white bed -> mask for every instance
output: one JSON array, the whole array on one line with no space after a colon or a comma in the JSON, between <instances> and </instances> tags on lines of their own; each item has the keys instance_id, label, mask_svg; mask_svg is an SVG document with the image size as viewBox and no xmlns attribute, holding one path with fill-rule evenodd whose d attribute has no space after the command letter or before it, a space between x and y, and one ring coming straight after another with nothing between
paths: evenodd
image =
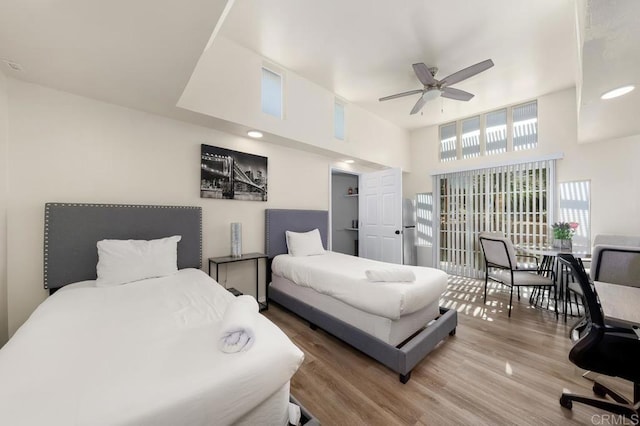
<instances>
[{"instance_id":1,"label":"white bed","mask_svg":"<svg viewBox=\"0 0 640 426\"><path fill-rule=\"evenodd\" d=\"M440 295L446 290L447 276L444 272L430 268L411 268L355 257L326 252L328 229L328 212L322 210L266 209L265 214L265 251L269 259L271 275L268 298L307 320L312 328L321 328L370 356L398 373L401 382L406 383L410 378L412 369L420 362L445 338L455 335L457 324L457 311L438 306ZM396 282L380 282L380 278L387 279Z\"/></svg>"},{"instance_id":2,"label":"white bed","mask_svg":"<svg viewBox=\"0 0 640 426\"><path fill-rule=\"evenodd\" d=\"M148 279L113 287L96 287L94 280L67 285L40 305L0 352L0 425L200 425L241 423L286 424L289 381L303 360L303 354L275 325L260 315L256 324L256 340L251 350L227 355L218 349L219 324L226 308L233 299L231 294L200 270L184 269L168 277Z\"/></svg>"},{"instance_id":3,"label":"white bed","mask_svg":"<svg viewBox=\"0 0 640 426\"><path fill-rule=\"evenodd\" d=\"M404 266L394 266L412 271L417 279L413 282L372 282L367 279L364 271L389 268L389 264L328 251L321 255L296 257L286 254L276 256L272 263L272 279L271 288L280 290L394 346L398 345L425 326L440 315L439 300L447 285L447 274L442 271L431 268Z\"/></svg>"}]
</instances>

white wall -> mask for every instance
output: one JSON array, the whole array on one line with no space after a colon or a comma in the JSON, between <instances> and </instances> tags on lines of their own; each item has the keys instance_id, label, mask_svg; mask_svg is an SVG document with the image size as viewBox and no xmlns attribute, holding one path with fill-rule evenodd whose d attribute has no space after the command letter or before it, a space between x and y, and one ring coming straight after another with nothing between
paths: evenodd
<instances>
[{"instance_id":1,"label":"white wall","mask_svg":"<svg viewBox=\"0 0 640 426\"><path fill-rule=\"evenodd\" d=\"M11 335L47 295L42 286L43 211L45 202L76 202L199 205L203 207L203 258L230 254L229 227L231 222L241 222L243 226L243 252L260 252L264 250L264 208L328 209L328 176L331 160L322 156L232 135L150 114L96 101L43 87L9 79L8 84L10 130L9 134L8 265L8 311L9 331ZM223 147L268 157L269 202L199 199L200 165L200 143ZM246 281L250 291L253 287L253 269L237 264L238 268L221 269L221 281L228 280L230 286Z\"/></svg>"},{"instance_id":2,"label":"white wall","mask_svg":"<svg viewBox=\"0 0 640 426\"><path fill-rule=\"evenodd\" d=\"M640 135L628 138L588 144L577 144L576 99L574 88L562 91L543 96L538 99L539 135L538 147L533 150L506 153L501 155L460 160L448 163L439 163L439 146L438 125L417 130L411 133L412 168L414 172L405 177L404 186L405 196L411 196L419 192L430 192L432 188L431 174L435 171L445 171L463 167L481 168L492 162L522 159L560 152L564 153L564 158L557 163L557 182L580 180L591 180L591 237L599 233L619 233L640 235L640 196L640 168L637 163L640 156Z\"/></svg>"},{"instance_id":3,"label":"white wall","mask_svg":"<svg viewBox=\"0 0 640 426\"><path fill-rule=\"evenodd\" d=\"M7 163L8 123L8 110L7 79L0 70L0 348L6 341L8 336L7 295L7 253L6 249L7 237L6 215L7 207Z\"/></svg>"},{"instance_id":4,"label":"white wall","mask_svg":"<svg viewBox=\"0 0 640 426\"><path fill-rule=\"evenodd\" d=\"M335 95L328 90L292 72L280 68L273 71L282 71L284 75L284 115L283 120L261 112L261 67L269 64L259 55L221 36L216 38L210 48L204 52L185 90L178 103L180 107L285 137L303 144L318 147L383 165L410 170L409 136L408 132L353 104L346 103L346 125L347 141L341 141L334 138L333 118Z\"/></svg>"}]
</instances>

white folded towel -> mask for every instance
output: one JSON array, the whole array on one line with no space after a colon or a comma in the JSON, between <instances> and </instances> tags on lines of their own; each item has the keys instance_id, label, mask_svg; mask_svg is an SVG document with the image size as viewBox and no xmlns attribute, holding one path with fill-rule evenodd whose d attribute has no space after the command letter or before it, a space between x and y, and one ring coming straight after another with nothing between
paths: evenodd
<instances>
[{"instance_id":1,"label":"white folded towel","mask_svg":"<svg viewBox=\"0 0 640 426\"><path fill-rule=\"evenodd\" d=\"M221 351L227 353L234 353L249 350L255 341L255 326L259 313L259 307L257 301L252 296L246 295L241 295L229 304L223 316L221 324L221 331L219 339L219 346Z\"/></svg>"},{"instance_id":2,"label":"white folded towel","mask_svg":"<svg viewBox=\"0 0 640 426\"><path fill-rule=\"evenodd\" d=\"M412 282L416 280L415 274L412 270L404 268L389 268L385 269L366 270L365 273L369 281L376 282Z\"/></svg>"}]
</instances>

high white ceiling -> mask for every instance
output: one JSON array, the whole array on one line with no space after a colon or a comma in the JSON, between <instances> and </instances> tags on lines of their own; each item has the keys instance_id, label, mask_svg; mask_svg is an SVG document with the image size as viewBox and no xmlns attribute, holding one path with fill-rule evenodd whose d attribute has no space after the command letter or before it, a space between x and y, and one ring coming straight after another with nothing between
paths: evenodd
<instances>
[{"instance_id":1,"label":"high white ceiling","mask_svg":"<svg viewBox=\"0 0 640 426\"><path fill-rule=\"evenodd\" d=\"M185 2L166 0L0 0L0 57L20 64L24 70L17 72L1 63L3 73L15 78L138 109L191 120L196 116L175 106L217 24L219 34L338 94L342 97L402 127L411 129L460 118L577 85L580 97L579 134L587 141L640 133L640 121L632 117L640 105L640 91L617 101L604 103L598 99L602 91L617 82L634 83L640 61L640 3L636 0L375 0L325 0L321 1L273 0L192 0ZM408 115L418 95L379 103L377 98L422 87L412 72L411 63L420 62L439 67L438 79L489 57L496 66L453 87L476 94L469 103L440 98L429 101L420 115ZM576 2L585 13L582 56L579 61L576 33ZM200 117L217 126L224 124L211 117ZM230 4L230 12L223 21L223 10Z\"/></svg>"},{"instance_id":2,"label":"high white ceiling","mask_svg":"<svg viewBox=\"0 0 640 426\"><path fill-rule=\"evenodd\" d=\"M348 0L301 1L297 0L237 0L225 21L220 34L317 83L344 98L402 127L411 129L458 118L574 86L577 73L575 9L573 0L401 0ZM436 77L440 78L488 58L494 59L495 67L453 87L476 94L469 103L441 98L428 102L422 114L408 115L419 95L379 103L377 98L422 87L410 66L418 61L440 69Z\"/></svg>"}]
</instances>

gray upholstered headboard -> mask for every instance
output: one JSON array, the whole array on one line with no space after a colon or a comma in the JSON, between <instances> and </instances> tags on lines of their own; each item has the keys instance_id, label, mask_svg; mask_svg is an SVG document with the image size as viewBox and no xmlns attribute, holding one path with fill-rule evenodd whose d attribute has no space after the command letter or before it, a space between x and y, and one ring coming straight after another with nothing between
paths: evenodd
<instances>
[{"instance_id":1,"label":"gray upholstered headboard","mask_svg":"<svg viewBox=\"0 0 640 426\"><path fill-rule=\"evenodd\" d=\"M96 243L103 239L156 239L180 234L182 238L178 245L178 268L200 268L202 257L202 207L185 206L128 205L106 204L46 203L45 208L44 237L44 288L49 289L56 289L73 282L96 279L96 267L98 258Z\"/></svg>"},{"instance_id":2,"label":"gray upholstered headboard","mask_svg":"<svg viewBox=\"0 0 640 426\"><path fill-rule=\"evenodd\" d=\"M303 210L281 209L265 209L265 252L270 259L279 254L283 254L288 252L286 242L285 231L304 232L317 228L320 232L325 250L327 247L328 223L328 211L324 210Z\"/></svg>"}]
</instances>

